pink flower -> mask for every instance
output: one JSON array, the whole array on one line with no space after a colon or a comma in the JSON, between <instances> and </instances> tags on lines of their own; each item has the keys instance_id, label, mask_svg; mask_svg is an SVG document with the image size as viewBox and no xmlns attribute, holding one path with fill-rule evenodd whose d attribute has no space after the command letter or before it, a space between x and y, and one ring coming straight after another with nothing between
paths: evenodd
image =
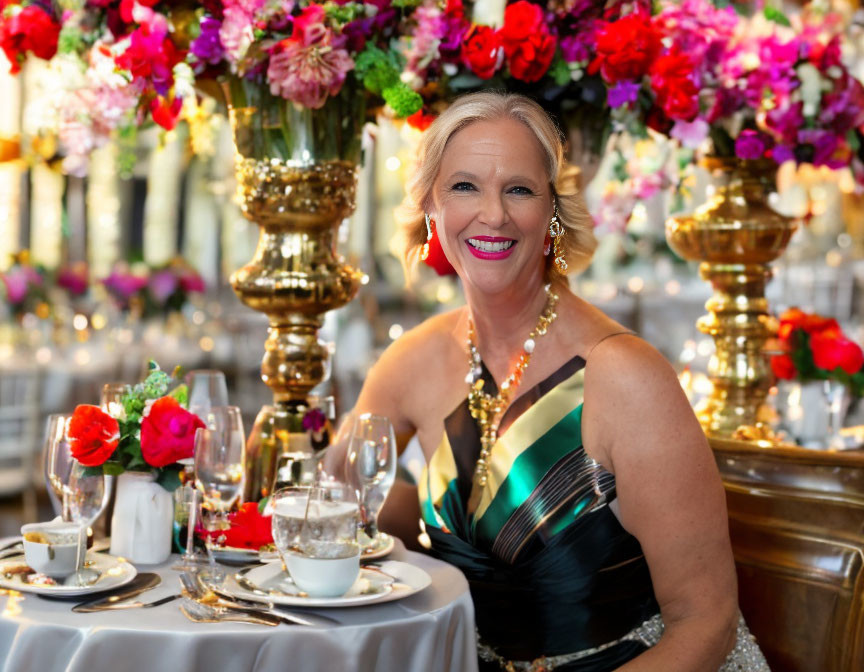
<instances>
[{"instance_id":1,"label":"pink flower","mask_svg":"<svg viewBox=\"0 0 864 672\"><path fill-rule=\"evenodd\" d=\"M267 75L272 93L283 97L305 107L319 110L324 104L328 95L336 95L343 85L347 72L354 68L354 62L342 45L343 40L336 38L324 24L325 12L319 5L312 5L305 8L295 20L291 37L283 40L272 50Z\"/></svg>"},{"instance_id":2,"label":"pink flower","mask_svg":"<svg viewBox=\"0 0 864 672\"><path fill-rule=\"evenodd\" d=\"M205 283L202 277L196 272L190 269L181 273L179 280L181 288L188 293L203 293L206 289Z\"/></svg>"},{"instance_id":3,"label":"pink flower","mask_svg":"<svg viewBox=\"0 0 864 672\"><path fill-rule=\"evenodd\" d=\"M419 6L413 14L417 21L417 25L413 33L410 46L405 55L407 60L406 71L420 75L441 57L439 50L439 46L446 33L447 25L443 11L433 6Z\"/></svg>"},{"instance_id":4,"label":"pink flower","mask_svg":"<svg viewBox=\"0 0 864 672\"><path fill-rule=\"evenodd\" d=\"M680 120L676 121L670 132L670 136L678 140L684 146L693 149L697 149L708 136L710 127L704 119L698 117L691 122Z\"/></svg>"}]
</instances>

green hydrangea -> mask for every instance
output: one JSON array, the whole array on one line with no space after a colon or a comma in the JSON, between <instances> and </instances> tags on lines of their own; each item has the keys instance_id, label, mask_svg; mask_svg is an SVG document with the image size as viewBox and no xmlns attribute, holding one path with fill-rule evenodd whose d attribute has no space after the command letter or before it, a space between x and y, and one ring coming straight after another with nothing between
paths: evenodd
<instances>
[{"instance_id":1,"label":"green hydrangea","mask_svg":"<svg viewBox=\"0 0 864 672\"><path fill-rule=\"evenodd\" d=\"M387 88L382 92L382 96L386 102L393 110L397 117L402 118L412 115L422 108L423 100L421 96L415 91L400 81L395 85Z\"/></svg>"}]
</instances>

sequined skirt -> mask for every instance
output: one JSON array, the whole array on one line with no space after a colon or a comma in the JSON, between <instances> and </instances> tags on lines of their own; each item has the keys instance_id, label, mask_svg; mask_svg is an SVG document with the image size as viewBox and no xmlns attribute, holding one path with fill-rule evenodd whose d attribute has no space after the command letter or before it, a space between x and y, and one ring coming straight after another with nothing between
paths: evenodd
<instances>
[{"instance_id":1,"label":"sequined skirt","mask_svg":"<svg viewBox=\"0 0 864 672\"><path fill-rule=\"evenodd\" d=\"M585 660L628 642L640 644L646 648L651 648L659 642L664 630L664 624L660 613L652 617L619 639L588 649L567 654L539 658L532 661L516 661L508 660L497 654L493 648L485 643L478 637L478 655L481 661L495 663L506 672L549 672ZM717 672L771 672L766 660L743 618L739 615L735 646Z\"/></svg>"}]
</instances>

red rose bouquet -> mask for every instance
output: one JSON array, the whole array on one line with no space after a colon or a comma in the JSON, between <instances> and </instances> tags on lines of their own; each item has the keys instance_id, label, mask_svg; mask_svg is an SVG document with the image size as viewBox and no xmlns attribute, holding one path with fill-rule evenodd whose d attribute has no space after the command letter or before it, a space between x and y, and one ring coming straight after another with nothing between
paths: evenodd
<instances>
[{"instance_id":1,"label":"red rose bouquet","mask_svg":"<svg viewBox=\"0 0 864 672\"><path fill-rule=\"evenodd\" d=\"M126 471L157 471L157 481L167 489L172 491L179 483L179 460L192 457L194 452L194 439L196 430L205 426L199 418L184 408L187 401L186 385L175 386L175 379L159 369L158 365L151 361L149 374L143 382L128 388L120 403L111 405L106 411L94 405L78 405L69 423L68 434L72 455L84 466L109 475L117 475Z\"/></svg>"},{"instance_id":2,"label":"red rose bouquet","mask_svg":"<svg viewBox=\"0 0 864 672\"><path fill-rule=\"evenodd\" d=\"M783 353L773 356L771 360L772 370L777 378L788 380L835 380L846 385L855 397L864 394L864 352L860 346L846 337L834 319L806 313L795 307L781 314L778 336Z\"/></svg>"}]
</instances>

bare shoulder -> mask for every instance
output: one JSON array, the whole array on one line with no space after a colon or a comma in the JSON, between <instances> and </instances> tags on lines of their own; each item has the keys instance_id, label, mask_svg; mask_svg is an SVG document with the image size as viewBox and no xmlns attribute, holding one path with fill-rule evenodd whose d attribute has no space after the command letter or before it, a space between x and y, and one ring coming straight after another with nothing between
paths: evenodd
<instances>
[{"instance_id":1,"label":"bare shoulder","mask_svg":"<svg viewBox=\"0 0 864 672\"><path fill-rule=\"evenodd\" d=\"M632 452L642 453L637 457L656 459L678 459L678 453L696 450L708 452L707 442L671 365L655 348L637 336L625 334L603 340L596 345L589 356L585 372L585 445L598 460L614 470L616 462L631 457Z\"/></svg>"},{"instance_id":2,"label":"bare shoulder","mask_svg":"<svg viewBox=\"0 0 864 672\"><path fill-rule=\"evenodd\" d=\"M395 419L394 424L401 424L404 430L417 427L418 413L431 411L430 404L445 403L446 390L453 387L449 378L464 356L455 332L458 328L461 312L457 309L428 319L416 327L406 332L386 348L367 376L356 408L361 410L383 414Z\"/></svg>"}]
</instances>

